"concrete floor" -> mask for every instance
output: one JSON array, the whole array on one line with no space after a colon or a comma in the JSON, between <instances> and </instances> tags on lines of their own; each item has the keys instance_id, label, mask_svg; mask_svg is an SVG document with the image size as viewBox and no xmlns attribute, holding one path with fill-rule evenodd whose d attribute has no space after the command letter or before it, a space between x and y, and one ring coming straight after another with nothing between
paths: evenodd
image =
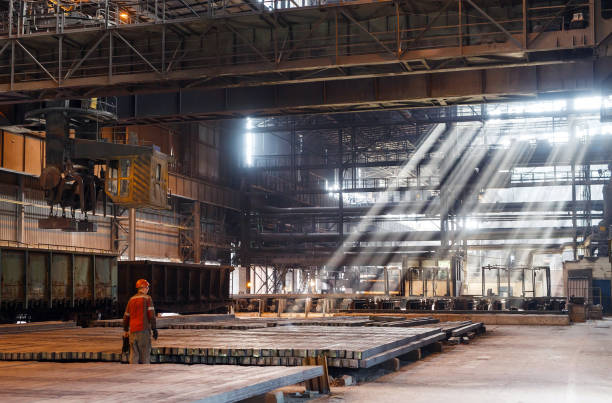
<instances>
[{"instance_id":1,"label":"concrete floor","mask_svg":"<svg viewBox=\"0 0 612 403\"><path fill-rule=\"evenodd\" d=\"M420 361L403 365L399 371L382 376L374 381L348 387L332 388L332 394L315 400L319 403L357 402L472 402L612 402L612 318L605 320L567 326L487 326L487 335L476 338L469 345L447 346L443 353L429 355Z\"/></svg>"}]
</instances>

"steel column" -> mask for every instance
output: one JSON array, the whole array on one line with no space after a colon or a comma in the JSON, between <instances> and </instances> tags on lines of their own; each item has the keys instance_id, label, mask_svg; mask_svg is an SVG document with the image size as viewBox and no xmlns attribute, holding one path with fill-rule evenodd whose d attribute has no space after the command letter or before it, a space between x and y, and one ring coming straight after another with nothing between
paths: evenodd
<instances>
[{"instance_id":1,"label":"steel column","mask_svg":"<svg viewBox=\"0 0 612 403\"><path fill-rule=\"evenodd\" d=\"M21 203L16 204L17 211L16 218L16 238L17 242L21 244L25 243L25 211L23 201L24 203L24 179L23 175L18 175L17 197L17 201Z\"/></svg>"},{"instance_id":2,"label":"steel column","mask_svg":"<svg viewBox=\"0 0 612 403\"><path fill-rule=\"evenodd\" d=\"M200 263L201 261L201 210L201 206L200 202L196 200L193 206L193 243L194 263Z\"/></svg>"},{"instance_id":3,"label":"steel column","mask_svg":"<svg viewBox=\"0 0 612 403\"><path fill-rule=\"evenodd\" d=\"M128 244L128 255L130 261L136 260L136 212L134 208L129 208L129 221Z\"/></svg>"}]
</instances>

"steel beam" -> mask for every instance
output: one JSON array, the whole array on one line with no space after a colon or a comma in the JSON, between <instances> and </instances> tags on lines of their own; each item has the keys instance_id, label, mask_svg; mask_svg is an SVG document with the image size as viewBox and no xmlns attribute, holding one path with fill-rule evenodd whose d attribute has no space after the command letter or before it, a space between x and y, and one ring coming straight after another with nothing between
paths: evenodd
<instances>
[{"instance_id":1,"label":"steel beam","mask_svg":"<svg viewBox=\"0 0 612 403\"><path fill-rule=\"evenodd\" d=\"M137 55L153 70L158 74L160 74L159 70L145 57L125 38L120 34L118 33L120 32L113 31L112 34L120 39Z\"/></svg>"},{"instance_id":2,"label":"steel beam","mask_svg":"<svg viewBox=\"0 0 612 403\"><path fill-rule=\"evenodd\" d=\"M392 107L399 103L419 102L431 105L432 100L444 99L449 103L468 103L507 96L533 97L551 94L590 92L599 87L608 74L598 75L597 64L591 61L551 65L465 71L450 73L436 73L348 80L338 80L295 85L288 84L257 87L220 89L205 91L194 89L165 93L124 97L119 99L119 114L122 122L128 124L144 117L168 117L186 115L202 118L227 114L252 116L312 110L319 108L343 108Z\"/></svg>"},{"instance_id":3,"label":"steel beam","mask_svg":"<svg viewBox=\"0 0 612 403\"><path fill-rule=\"evenodd\" d=\"M16 42L19 47L32 59L40 69L44 71L54 83L58 82L56 78L48 71L30 51L21 44L19 40L15 40L14 42Z\"/></svg>"}]
</instances>

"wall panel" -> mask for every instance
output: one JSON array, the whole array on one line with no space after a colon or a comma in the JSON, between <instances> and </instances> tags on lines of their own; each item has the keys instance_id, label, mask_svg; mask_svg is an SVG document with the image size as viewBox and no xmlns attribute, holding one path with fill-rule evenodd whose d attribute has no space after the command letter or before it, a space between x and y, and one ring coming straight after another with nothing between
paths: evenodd
<instances>
[{"instance_id":1,"label":"wall panel","mask_svg":"<svg viewBox=\"0 0 612 403\"><path fill-rule=\"evenodd\" d=\"M137 229L136 238L136 254L138 258L146 258L162 260L179 260L178 241L178 235L179 231L177 218L166 212L142 211L144 212L137 212L137 221L136 225Z\"/></svg>"}]
</instances>

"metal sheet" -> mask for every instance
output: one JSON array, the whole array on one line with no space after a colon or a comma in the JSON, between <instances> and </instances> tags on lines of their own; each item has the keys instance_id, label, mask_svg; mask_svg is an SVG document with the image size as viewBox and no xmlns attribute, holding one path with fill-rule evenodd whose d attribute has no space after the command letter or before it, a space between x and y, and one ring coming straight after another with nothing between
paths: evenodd
<instances>
[{"instance_id":1,"label":"metal sheet","mask_svg":"<svg viewBox=\"0 0 612 403\"><path fill-rule=\"evenodd\" d=\"M15 134L5 131L3 132L2 153L2 167L5 168L17 171L24 171L24 136L19 134Z\"/></svg>"},{"instance_id":2,"label":"metal sheet","mask_svg":"<svg viewBox=\"0 0 612 403\"><path fill-rule=\"evenodd\" d=\"M168 259L179 260L179 255L178 240L179 234L178 221L175 217L160 213L144 212L137 212L136 252L139 257L144 258L150 258L155 260L164 259Z\"/></svg>"},{"instance_id":3,"label":"metal sheet","mask_svg":"<svg viewBox=\"0 0 612 403\"><path fill-rule=\"evenodd\" d=\"M95 299L112 299L115 294L116 296L116 275L113 275L113 270L116 270L116 265L113 265L113 259L108 257L103 257L96 257L95 274ZM113 276L115 279L115 283L113 283Z\"/></svg>"},{"instance_id":4,"label":"metal sheet","mask_svg":"<svg viewBox=\"0 0 612 403\"><path fill-rule=\"evenodd\" d=\"M67 301L72 299L72 281L71 256L67 254L54 253L52 257L51 278L51 290L52 300L57 301Z\"/></svg>"},{"instance_id":5,"label":"metal sheet","mask_svg":"<svg viewBox=\"0 0 612 403\"><path fill-rule=\"evenodd\" d=\"M2 276L1 280L2 294L2 301L21 302L25 302L25 254L21 251L11 251L5 250L2 254Z\"/></svg>"},{"instance_id":6,"label":"metal sheet","mask_svg":"<svg viewBox=\"0 0 612 403\"><path fill-rule=\"evenodd\" d=\"M75 300L84 299L92 299L92 294L93 268L91 256L81 255L76 255L74 259L74 284Z\"/></svg>"},{"instance_id":7,"label":"metal sheet","mask_svg":"<svg viewBox=\"0 0 612 403\"><path fill-rule=\"evenodd\" d=\"M48 254L42 253L30 252L28 262L27 285L28 301L48 301L49 297L48 278Z\"/></svg>"},{"instance_id":8,"label":"metal sheet","mask_svg":"<svg viewBox=\"0 0 612 403\"><path fill-rule=\"evenodd\" d=\"M44 144L42 139L29 136L25 136L25 172L33 175L40 176L44 163Z\"/></svg>"}]
</instances>

